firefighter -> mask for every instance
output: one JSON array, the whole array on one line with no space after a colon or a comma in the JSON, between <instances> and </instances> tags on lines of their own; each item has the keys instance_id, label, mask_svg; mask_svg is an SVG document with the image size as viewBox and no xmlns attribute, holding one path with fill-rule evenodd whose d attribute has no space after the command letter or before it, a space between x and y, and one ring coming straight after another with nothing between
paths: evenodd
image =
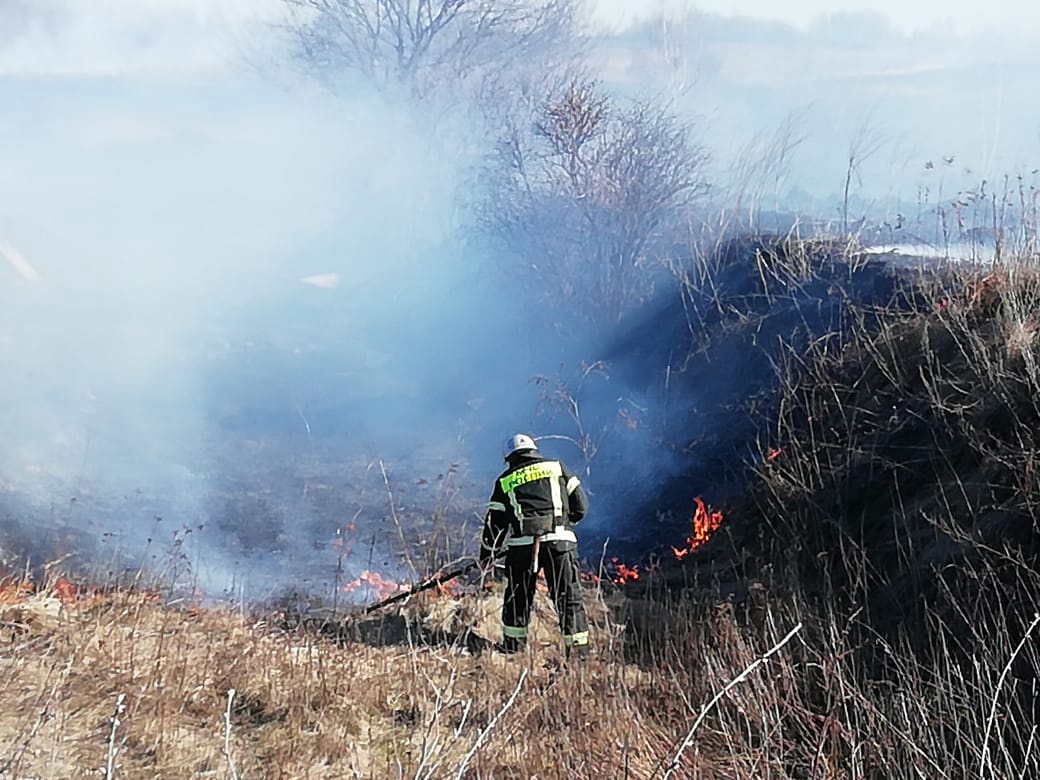
<instances>
[{"instance_id":1,"label":"firefighter","mask_svg":"<svg viewBox=\"0 0 1040 780\"><path fill-rule=\"evenodd\" d=\"M531 435L517 433L507 440L503 451L507 467L496 481L484 523L480 556L481 567L486 572L499 551L505 546L506 590L502 609L503 641L497 648L504 653L517 653L525 648L538 571L544 571L550 595L556 610L567 654L583 658L587 655L589 638L587 617L582 598L577 557L577 539L573 529L587 512L587 499L579 480L562 462L543 457Z\"/></svg>"}]
</instances>

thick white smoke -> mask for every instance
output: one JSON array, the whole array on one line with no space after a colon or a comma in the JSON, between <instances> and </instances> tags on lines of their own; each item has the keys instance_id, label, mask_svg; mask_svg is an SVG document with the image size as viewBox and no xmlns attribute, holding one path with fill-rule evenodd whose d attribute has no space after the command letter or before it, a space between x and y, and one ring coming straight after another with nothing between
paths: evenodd
<instances>
[{"instance_id":1,"label":"thick white smoke","mask_svg":"<svg viewBox=\"0 0 1040 780\"><path fill-rule=\"evenodd\" d=\"M447 362L451 356L487 347L479 267L457 250L457 198L470 169L466 121L365 95L335 99L303 85L263 77L249 64L232 67L239 50L195 15L112 20L53 4L23 13L0 49L0 251L0 354L4 381L0 389L0 487L7 530L23 542L31 526L53 551L85 544L115 538L127 556L139 555L146 539L193 527L207 588L225 588L233 561L277 560L266 582L290 581L334 560L325 548L358 507L316 504L321 489L341 495L369 479L375 458L435 449L443 467L456 455L438 418L454 388L474 388L475 361ZM451 422L467 410L464 392ZM394 452L380 450L382 430ZM376 493L358 501L386 502ZM250 64L262 46L248 47ZM353 473L334 473L349 461Z\"/></svg>"}]
</instances>

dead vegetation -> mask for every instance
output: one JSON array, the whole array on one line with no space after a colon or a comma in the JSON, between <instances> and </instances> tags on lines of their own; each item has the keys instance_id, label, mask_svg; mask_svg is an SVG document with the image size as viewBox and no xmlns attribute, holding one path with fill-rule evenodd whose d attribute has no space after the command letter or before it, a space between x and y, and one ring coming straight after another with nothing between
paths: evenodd
<instances>
[{"instance_id":1,"label":"dead vegetation","mask_svg":"<svg viewBox=\"0 0 1040 780\"><path fill-rule=\"evenodd\" d=\"M548 603L541 594L535 648L522 658L508 658L451 641L461 608L467 626L481 635L496 636L498 600L478 592L456 600L433 597L410 604L403 613L389 616L383 631L375 631L376 618L336 637L224 610L185 610L118 592L85 603L58 600L52 588L39 595L11 588L3 614L0 689L5 706L0 717L0 777L74 777L86 771L109 777L531 777L565 771L582 776L627 776L647 774L655 757L669 747L665 724L672 708L658 708L663 677L624 661L604 610L598 610L599 653L586 665L569 669L559 655Z\"/></svg>"},{"instance_id":2,"label":"dead vegetation","mask_svg":"<svg viewBox=\"0 0 1040 780\"><path fill-rule=\"evenodd\" d=\"M52 595L33 596L6 607L3 618L0 687L0 776L70 778L87 771L104 777L529 778L567 773L583 777L810 778L962 777L967 766L978 776L1012 777L1018 728L1024 717L1011 664L1034 658L1008 631L992 637L991 653L964 667L947 654L944 666L925 666L903 645L889 646L894 671L885 682L867 683L850 623L855 621L801 595L756 589L748 603L738 607L690 601L622 605L634 615L622 634L591 590L597 651L585 665L563 665L547 602L540 597L536 640L530 653L517 659L473 650L448 638L459 618L478 633L495 637L498 601L483 594L423 600L388 618L389 630L333 637L226 610L194 611L156 604L127 593L110 594L85 605L55 605Z\"/></svg>"},{"instance_id":3,"label":"dead vegetation","mask_svg":"<svg viewBox=\"0 0 1040 780\"><path fill-rule=\"evenodd\" d=\"M1035 465L1040 433L1040 397L1032 323L1040 302L1040 281L1034 256L1027 254L986 269L954 265L918 271L900 307L847 306L848 330L825 334L800 350L788 350L780 364L779 410L761 444L753 496L744 509L743 548L757 550L746 570L774 598L797 581L809 614L797 615L822 633L805 648L806 672L797 681L826 733L818 735L819 757L831 756L838 777L1030 777L1040 769L1034 746L1038 720L1036 689L1040 664L1035 634L1040 606Z\"/></svg>"},{"instance_id":4,"label":"dead vegetation","mask_svg":"<svg viewBox=\"0 0 1040 780\"><path fill-rule=\"evenodd\" d=\"M595 653L584 666L564 664L549 604L540 596L535 646L519 659L496 655L498 598L474 589L413 599L400 611L374 617L315 621L159 602L139 590L63 594L56 582L31 593L14 577L5 582L0 613L0 776L63 778L90 772L104 777L609 778L1008 778L1037 776L1040 582L1036 557L1037 458L1040 413L1035 312L1040 304L1040 278L1027 261L977 272L967 268L910 277L897 306L871 306L848 297L839 321L848 328L791 347L777 365L781 383L777 411L762 439L750 499L731 513L713 542L676 565L698 591L663 590L668 571L649 576L639 597L589 582ZM786 250L758 257L758 268L779 296L798 278L812 280L814 259ZM713 576L739 576L743 586L724 599L693 574L710 559ZM839 300L843 291L832 273L827 283ZM864 267L850 254L852 274Z\"/></svg>"}]
</instances>

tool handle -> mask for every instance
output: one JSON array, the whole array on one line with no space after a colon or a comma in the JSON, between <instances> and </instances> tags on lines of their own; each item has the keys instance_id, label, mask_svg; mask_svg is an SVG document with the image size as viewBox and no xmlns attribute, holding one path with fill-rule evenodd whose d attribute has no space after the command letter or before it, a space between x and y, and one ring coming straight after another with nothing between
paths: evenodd
<instances>
[{"instance_id":1,"label":"tool handle","mask_svg":"<svg viewBox=\"0 0 1040 780\"><path fill-rule=\"evenodd\" d=\"M439 573L403 592L394 595L384 600L368 606L363 609L366 614L405 599L411 596L447 582L471 571L479 566L479 562L473 562L447 573Z\"/></svg>"},{"instance_id":2,"label":"tool handle","mask_svg":"<svg viewBox=\"0 0 1040 780\"><path fill-rule=\"evenodd\" d=\"M363 613L366 614L403 600L411 596L438 586L474 570L481 565L479 561L474 561L449 572L436 574L414 586L408 590L394 595L388 598L364 608ZM492 560L497 560L505 555L505 551L501 551Z\"/></svg>"}]
</instances>

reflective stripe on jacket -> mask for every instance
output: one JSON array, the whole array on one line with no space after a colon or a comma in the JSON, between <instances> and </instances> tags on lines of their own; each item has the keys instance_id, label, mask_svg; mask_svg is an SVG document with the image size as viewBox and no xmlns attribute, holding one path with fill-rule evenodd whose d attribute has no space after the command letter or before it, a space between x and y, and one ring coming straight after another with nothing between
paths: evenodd
<instances>
[{"instance_id":1,"label":"reflective stripe on jacket","mask_svg":"<svg viewBox=\"0 0 1040 780\"><path fill-rule=\"evenodd\" d=\"M541 536L542 541L577 541L572 526L580 521L587 510L587 500L579 479L562 462L544 457L536 450L516 454L509 459L509 468L497 479L488 507L482 540L481 558L486 559L504 546L520 546L533 544L535 538L524 528L525 521L538 520L551 522L552 530Z\"/></svg>"}]
</instances>

